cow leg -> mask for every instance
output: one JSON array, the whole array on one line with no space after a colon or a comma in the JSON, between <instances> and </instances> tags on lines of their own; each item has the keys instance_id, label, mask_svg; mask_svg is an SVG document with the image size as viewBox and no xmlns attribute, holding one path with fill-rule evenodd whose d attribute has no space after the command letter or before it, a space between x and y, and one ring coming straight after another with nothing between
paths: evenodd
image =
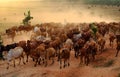
<instances>
[{"instance_id":1,"label":"cow leg","mask_svg":"<svg viewBox=\"0 0 120 77\"><path fill-rule=\"evenodd\" d=\"M86 64L86 57L84 57L84 64Z\"/></svg>"},{"instance_id":2,"label":"cow leg","mask_svg":"<svg viewBox=\"0 0 120 77\"><path fill-rule=\"evenodd\" d=\"M63 66L65 69L66 65L66 60L64 58L64 66Z\"/></svg>"},{"instance_id":3,"label":"cow leg","mask_svg":"<svg viewBox=\"0 0 120 77\"><path fill-rule=\"evenodd\" d=\"M23 64L25 64L24 60L24 56L23 55L21 56L23 60Z\"/></svg>"},{"instance_id":4,"label":"cow leg","mask_svg":"<svg viewBox=\"0 0 120 77\"><path fill-rule=\"evenodd\" d=\"M83 63L83 56L81 54L80 59L80 61L79 65Z\"/></svg>"},{"instance_id":5,"label":"cow leg","mask_svg":"<svg viewBox=\"0 0 120 77\"><path fill-rule=\"evenodd\" d=\"M19 66L21 62L21 56L19 59Z\"/></svg>"},{"instance_id":6,"label":"cow leg","mask_svg":"<svg viewBox=\"0 0 120 77\"><path fill-rule=\"evenodd\" d=\"M62 60L60 58L59 62L60 60L60 70L62 67Z\"/></svg>"},{"instance_id":7,"label":"cow leg","mask_svg":"<svg viewBox=\"0 0 120 77\"><path fill-rule=\"evenodd\" d=\"M28 53L27 56L26 62L28 62Z\"/></svg>"},{"instance_id":8,"label":"cow leg","mask_svg":"<svg viewBox=\"0 0 120 77\"><path fill-rule=\"evenodd\" d=\"M79 54L79 50L75 51L75 57L78 58Z\"/></svg>"},{"instance_id":9,"label":"cow leg","mask_svg":"<svg viewBox=\"0 0 120 77\"><path fill-rule=\"evenodd\" d=\"M95 58L95 52L92 52L92 59L94 62Z\"/></svg>"},{"instance_id":10,"label":"cow leg","mask_svg":"<svg viewBox=\"0 0 120 77\"><path fill-rule=\"evenodd\" d=\"M119 51L118 49L115 57L117 57L119 52Z\"/></svg>"},{"instance_id":11,"label":"cow leg","mask_svg":"<svg viewBox=\"0 0 120 77\"><path fill-rule=\"evenodd\" d=\"M42 59L44 65L45 62L45 61L46 60Z\"/></svg>"},{"instance_id":12,"label":"cow leg","mask_svg":"<svg viewBox=\"0 0 120 77\"><path fill-rule=\"evenodd\" d=\"M38 64L41 65L41 58L39 58Z\"/></svg>"},{"instance_id":13,"label":"cow leg","mask_svg":"<svg viewBox=\"0 0 120 77\"><path fill-rule=\"evenodd\" d=\"M68 58L68 66L70 66L69 60L70 61Z\"/></svg>"},{"instance_id":14,"label":"cow leg","mask_svg":"<svg viewBox=\"0 0 120 77\"><path fill-rule=\"evenodd\" d=\"M7 63L7 68L5 69L9 69L9 60Z\"/></svg>"},{"instance_id":15,"label":"cow leg","mask_svg":"<svg viewBox=\"0 0 120 77\"><path fill-rule=\"evenodd\" d=\"M112 42L112 49L113 47L113 40Z\"/></svg>"},{"instance_id":16,"label":"cow leg","mask_svg":"<svg viewBox=\"0 0 120 77\"><path fill-rule=\"evenodd\" d=\"M52 57L52 63L50 64L54 64L54 57Z\"/></svg>"},{"instance_id":17,"label":"cow leg","mask_svg":"<svg viewBox=\"0 0 120 77\"><path fill-rule=\"evenodd\" d=\"M58 56L58 60L57 61L61 60L60 59L60 51L59 49L57 56Z\"/></svg>"},{"instance_id":18,"label":"cow leg","mask_svg":"<svg viewBox=\"0 0 120 77\"><path fill-rule=\"evenodd\" d=\"M47 67L47 59L45 59L45 67Z\"/></svg>"},{"instance_id":19,"label":"cow leg","mask_svg":"<svg viewBox=\"0 0 120 77\"><path fill-rule=\"evenodd\" d=\"M34 66L35 68L37 66L38 60L39 59L34 59L36 60Z\"/></svg>"},{"instance_id":20,"label":"cow leg","mask_svg":"<svg viewBox=\"0 0 120 77\"><path fill-rule=\"evenodd\" d=\"M77 51L75 49L75 58L77 58Z\"/></svg>"},{"instance_id":21,"label":"cow leg","mask_svg":"<svg viewBox=\"0 0 120 77\"><path fill-rule=\"evenodd\" d=\"M15 68L15 59L13 59L13 62Z\"/></svg>"},{"instance_id":22,"label":"cow leg","mask_svg":"<svg viewBox=\"0 0 120 77\"><path fill-rule=\"evenodd\" d=\"M87 55L86 60L86 64L88 67L89 61L89 57Z\"/></svg>"},{"instance_id":23,"label":"cow leg","mask_svg":"<svg viewBox=\"0 0 120 77\"><path fill-rule=\"evenodd\" d=\"M103 49L101 45L100 48L101 54L103 51Z\"/></svg>"},{"instance_id":24,"label":"cow leg","mask_svg":"<svg viewBox=\"0 0 120 77\"><path fill-rule=\"evenodd\" d=\"M111 47L111 41L110 39L110 44L109 44Z\"/></svg>"}]
</instances>

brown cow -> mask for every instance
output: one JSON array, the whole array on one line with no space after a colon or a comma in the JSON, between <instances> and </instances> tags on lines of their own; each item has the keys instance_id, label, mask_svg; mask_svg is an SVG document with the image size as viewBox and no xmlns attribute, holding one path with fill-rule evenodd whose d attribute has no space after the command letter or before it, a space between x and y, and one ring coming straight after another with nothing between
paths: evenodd
<instances>
[{"instance_id":1,"label":"brown cow","mask_svg":"<svg viewBox=\"0 0 120 77\"><path fill-rule=\"evenodd\" d=\"M84 39L80 39L73 45L75 53L75 57L77 58L80 52L79 51L84 45L85 44L85 40Z\"/></svg>"},{"instance_id":2,"label":"brown cow","mask_svg":"<svg viewBox=\"0 0 120 77\"><path fill-rule=\"evenodd\" d=\"M39 46L30 52L30 56L35 60L35 62L34 66L36 67L38 62L39 65L41 61L41 59L45 60L45 52L46 54L45 49L45 45L44 44L40 44ZM44 64L44 61L43 62ZM45 64L45 66L46 66L46 65Z\"/></svg>"},{"instance_id":3,"label":"brown cow","mask_svg":"<svg viewBox=\"0 0 120 77\"><path fill-rule=\"evenodd\" d=\"M38 47L39 43L35 40L31 41L32 40L27 40L26 51L25 49L27 56L27 60L26 60L28 63L28 56L29 56L31 51L35 51L33 50L36 49ZM34 59L33 58L33 60L34 60Z\"/></svg>"},{"instance_id":4,"label":"brown cow","mask_svg":"<svg viewBox=\"0 0 120 77\"><path fill-rule=\"evenodd\" d=\"M98 38L97 42L99 46L99 51L100 49L101 53L103 52L106 41L105 40L103 37L99 37L101 38Z\"/></svg>"},{"instance_id":5,"label":"brown cow","mask_svg":"<svg viewBox=\"0 0 120 77\"><path fill-rule=\"evenodd\" d=\"M16 35L15 31L11 29L8 29L7 28L6 33L8 36L9 37L13 40L11 41L14 42L15 35Z\"/></svg>"},{"instance_id":6,"label":"brown cow","mask_svg":"<svg viewBox=\"0 0 120 77\"><path fill-rule=\"evenodd\" d=\"M45 53L46 57L46 61L45 59L46 63L46 67L47 65L48 61L47 63L48 59L50 59L48 60L52 59L52 65L54 62L55 54L56 50L52 47L50 47L46 49L46 55Z\"/></svg>"},{"instance_id":7,"label":"brown cow","mask_svg":"<svg viewBox=\"0 0 120 77\"><path fill-rule=\"evenodd\" d=\"M112 46L113 49L113 43L116 37L115 36L112 32L110 35L109 33L109 41L110 41L109 45Z\"/></svg>"},{"instance_id":8,"label":"brown cow","mask_svg":"<svg viewBox=\"0 0 120 77\"><path fill-rule=\"evenodd\" d=\"M84 46L80 49L80 54L81 52L80 57L80 64L84 62L87 66L89 63L89 52L90 54L89 47L89 42L86 42Z\"/></svg>"},{"instance_id":9,"label":"brown cow","mask_svg":"<svg viewBox=\"0 0 120 77\"><path fill-rule=\"evenodd\" d=\"M120 42L118 42L117 45L116 49L117 51L116 56L117 58L120 48Z\"/></svg>"},{"instance_id":10,"label":"brown cow","mask_svg":"<svg viewBox=\"0 0 120 77\"><path fill-rule=\"evenodd\" d=\"M60 60L60 70L62 68L62 59L64 62L64 67L63 65L64 69L65 67L70 65L69 61L70 59L70 52L68 48L61 48L60 51L59 62ZM67 61L67 65L66 63Z\"/></svg>"}]
</instances>

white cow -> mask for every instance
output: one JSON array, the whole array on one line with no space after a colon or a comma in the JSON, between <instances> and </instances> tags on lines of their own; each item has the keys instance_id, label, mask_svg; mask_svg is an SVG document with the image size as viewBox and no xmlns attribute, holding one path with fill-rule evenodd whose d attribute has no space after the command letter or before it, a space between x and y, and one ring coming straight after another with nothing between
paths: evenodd
<instances>
[{"instance_id":1,"label":"white cow","mask_svg":"<svg viewBox=\"0 0 120 77\"><path fill-rule=\"evenodd\" d=\"M14 65L15 68L15 59L19 58L20 59L19 63L20 65L21 59L22 58L23 58L23 62L25 65L24 58L24 52L22 47L17 47L13 49L10 49L8 52L6 51L3 52L3 58L7 60L7 65L8 63L7 69L9 69L9 65L10 61L12 61L13 59Z\"/></svg>"}]
</instances>

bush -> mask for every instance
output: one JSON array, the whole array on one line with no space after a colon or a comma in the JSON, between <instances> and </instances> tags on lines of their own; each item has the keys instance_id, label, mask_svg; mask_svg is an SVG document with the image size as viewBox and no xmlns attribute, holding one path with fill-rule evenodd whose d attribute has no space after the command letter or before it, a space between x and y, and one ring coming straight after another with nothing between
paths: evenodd
<instances>
[{"instance_id":1,"label":"bush","mask_svg":"<svg viewBox=\"0 0 120 77\"><path fill-rule=\"evenodd\" d=\"M104 64L103 67L110 67L112 64L113 66L114 60L110 60Z\"/></svg>"}]
</instances>

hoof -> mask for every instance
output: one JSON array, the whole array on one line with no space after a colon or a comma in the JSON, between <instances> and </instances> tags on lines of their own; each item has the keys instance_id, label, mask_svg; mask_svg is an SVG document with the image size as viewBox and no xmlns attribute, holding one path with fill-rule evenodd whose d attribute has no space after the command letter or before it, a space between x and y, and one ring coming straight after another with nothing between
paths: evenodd
<instances>
[{"instance_id":1,"label":"hoof","mask_svg":"<svg viewBox=\"0 0 120 77\"><path fill-rule=\"evenodd\" d=\"M38 64L39 65L41 65L40 61Z\"/></svg>"},{"instance_id":2,"label":"hoof","mask_svg":"<svg viewBox=\"0 0 120 77\"><path fill-rule=\"evenodd\" d=\"M23 62L24 65L27 63Z\"/></svg>"},{"instance_id":3,"label":"hoof","mask_svg":"<svg viewBox=\"0 0 120 77\"><path fill-rule=\"evenodd\" d=\"M68 65L69 66L70 66L69 62Z\"/></svg>"},{"instance_id":4,"label":"hoof","mask_svg":"<svg viewBox=\"0 0 120 77\"><path fill-rule=\"evenodd\" d=\"M65 68L66 66L67 65L62 66Z\"/></svg>"},{"instance_id":5,"label":"hoof","mask_svg":"<svg viewBox=\"0 0 120 77\"><path fill-rule=\"evenodd\" d=\"M8 70L9 68L10 67L5 68Z\"/></svg>"},{"instance_id":6,"label":"hoof","mask_svg":"<svg viewBox=\"0 0 120 77\"><path fill-rule=\"evenodd\" d=\"M28 62L28 60L25 61Z\"/></svg>"},{"instance_id":7,"label":"hoof","mask_svg":"<svg viewBox=\"0 0 120 77\"><path fill-rule=\"evenodd\" d=\"M62 69L61 65L60 68L61 69Z\"/></svg>"},{"instance_id":8,"label":"hoof","mask_svg":"<svg viewBox=\"0 0 120 77\"><path fill-rule=\"evenodd\" d=\"M36 64L33 66L36 67Z\"/></svg>"}]
</instances>

